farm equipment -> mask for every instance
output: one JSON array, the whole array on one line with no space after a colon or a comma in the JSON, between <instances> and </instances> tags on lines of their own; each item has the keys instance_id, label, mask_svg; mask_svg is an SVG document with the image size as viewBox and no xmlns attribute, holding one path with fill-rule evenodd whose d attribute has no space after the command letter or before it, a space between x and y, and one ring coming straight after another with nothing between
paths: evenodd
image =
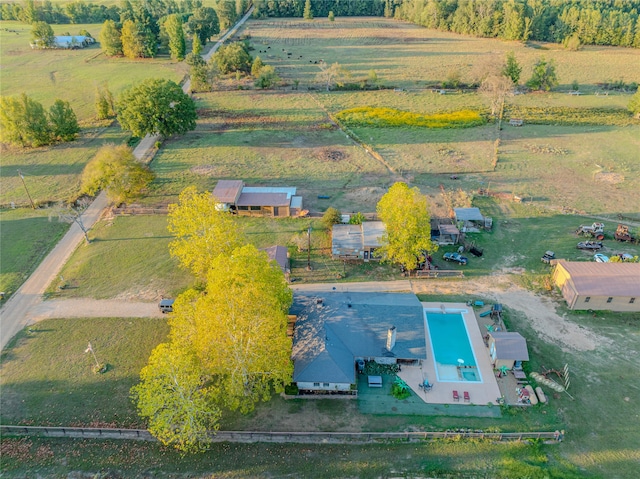
<instances>
[{"instance_id":1,"label":"farm equipment","mask_svg":"<svg viewBox=\"0 0 640 479\"><path fill-rule=\"evenodd\" d=\"M604 244L600 241L587 241L583 242L579 242L577 245L577 248L583 250L591 250L596 251L602 249L603 245Z\"/></svg>"},{"instance_id":2,"label":"farm equipment","mask_svg":"<svg viewBox=\"0 0 640 479\"><path fill-rule=\"evenodd\" d=\"M468 262L468 258L457 253L453 252L454 253L445 253L442 258L446 261L453 261L458 263L462 265L466 265Z\"/></svg>"},{"instance_id":3,"label":"farm equipment","mask_svg":"<svg viewBox=\"0 0 640 479\"><path fill-rule=\"evenodd\" d=\"M629 232L629 227L625 225L621 224L618 224L614 237L617 241L626 242L632 242L635 240L634 239Z\"/></svg>"},{"instance_id":4,"label":"farm equipment","mask_svg":"<svg viewBox=\"0 0 640 479\"><path fill-rule=\"evenodd\" d=\"M552 251L546 251L544 255L542 256L541 261L547 264L550 264L551 260L555 259L555 253Z\"/></svg>"},{"instance_id":5,"label":"farm equipment","mask_svg":"<svg viewBox=\"0 0 640 479\"><path fill-rule=\"evenodd\" d=\"M603 240L605 236L604 235L604 229L605 225L602 223L595 222L591 225L582 225L576 230L576 234L581 235L592 237L598 240Z\"/></svg>"}]
</instances>

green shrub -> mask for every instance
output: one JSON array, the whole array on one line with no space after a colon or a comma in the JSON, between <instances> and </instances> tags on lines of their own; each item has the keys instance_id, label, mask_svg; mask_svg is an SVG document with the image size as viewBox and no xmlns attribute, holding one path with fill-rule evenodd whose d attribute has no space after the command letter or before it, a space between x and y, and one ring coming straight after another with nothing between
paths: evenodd
<instances>
[{"instance_id":1,"label":"green shrub","mask_svg":"<svg viewBox=\"0 0 640 479\"><path fill-rule=\"evenodd\" d=\"M415 127L438 128L461 128L477 126L484 124L485 120L478 111L465 110L427 115L387 108L360 107L341 111L336 115L337 119L350 127Z\"/></svg>"},{"instance_id":2,"label":"green shrub","mask_svg":"<svg viewBox=\"0 0 640 479\"><path fill-rule=\"evenodd\" d=\"M401 400L408 398L411 394L410 390L408 386L405 381L398 377L396 377L391 389L391 393L396 399Z\"/></svg>"}]
</instances>

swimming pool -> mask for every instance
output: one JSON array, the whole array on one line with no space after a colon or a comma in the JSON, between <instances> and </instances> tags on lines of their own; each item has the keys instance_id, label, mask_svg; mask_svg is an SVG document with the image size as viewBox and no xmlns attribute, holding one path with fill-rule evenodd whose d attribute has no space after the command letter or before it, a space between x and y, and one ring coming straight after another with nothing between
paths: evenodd
<instances>
[{"instance_id":1,"label":"swimming pool","mask_svg":"<svg viewBox=\"0 0 640 479\"><path fill-rule=\"evenodd\" d=\"M478 368L475 355L469 339L468 333L462 313L445 313L425 311L427 326L438 381L473 382L483 382Z\"/></svg>"}]
</instances>

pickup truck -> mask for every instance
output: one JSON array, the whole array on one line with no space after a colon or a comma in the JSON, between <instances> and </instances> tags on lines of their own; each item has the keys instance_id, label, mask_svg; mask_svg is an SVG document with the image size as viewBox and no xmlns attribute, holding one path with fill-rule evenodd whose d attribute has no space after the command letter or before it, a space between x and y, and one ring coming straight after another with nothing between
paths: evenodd
<instances>
[{"instance_id":1,"label":"pickup truck","mask_svg":"<svg viewBox=\"0 0 640 479\"><path fill-rule=\"evenodd\" d=\"M468 258L459 254L460 253L454 252L449 252L451 253L446 253L442 256L445 261L453 261L458 263L462 265L466 265L468 262Z\"/></svg>"}]
</instances>

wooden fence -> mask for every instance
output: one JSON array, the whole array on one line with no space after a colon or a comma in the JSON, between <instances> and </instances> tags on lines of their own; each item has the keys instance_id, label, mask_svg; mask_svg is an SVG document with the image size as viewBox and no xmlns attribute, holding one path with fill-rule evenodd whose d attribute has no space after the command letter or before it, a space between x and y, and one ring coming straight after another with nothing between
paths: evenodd
<instances>
[{"instance_id":1,"label":"wooden fence","mask_svg":"<svg viewBox=\"0 0 640 479\"><path fill-rule=\"evenodd\" d=\"M536 432L502 433L466 431L418 432L277 432L255 431L219 431L210 435L211 442L260 443L303 443L307 444L324 443L360 443L393 442L402 441L411 442L438 439L457 438L463 438L484 439L496 441L520 441L530 439L550 439L558 441L563 439L557 432ZM147 430L131 429L93 428L59 427L11 426L0 426L0 433L3 437L12 436L59 437L95 439L114 439L155 441L155 439Z\"/></svg>"},{"instance_id":2,"label":"wooden fence","mask_svg":"<svg viewBox=\"0 0 640 479\"><path fill-rule=\"evenodd\" d=\"M464 277L464 272L456 270L415 270L415 277L420 278L433 278L456 277Z\"/></svg>"}]
</instances>

